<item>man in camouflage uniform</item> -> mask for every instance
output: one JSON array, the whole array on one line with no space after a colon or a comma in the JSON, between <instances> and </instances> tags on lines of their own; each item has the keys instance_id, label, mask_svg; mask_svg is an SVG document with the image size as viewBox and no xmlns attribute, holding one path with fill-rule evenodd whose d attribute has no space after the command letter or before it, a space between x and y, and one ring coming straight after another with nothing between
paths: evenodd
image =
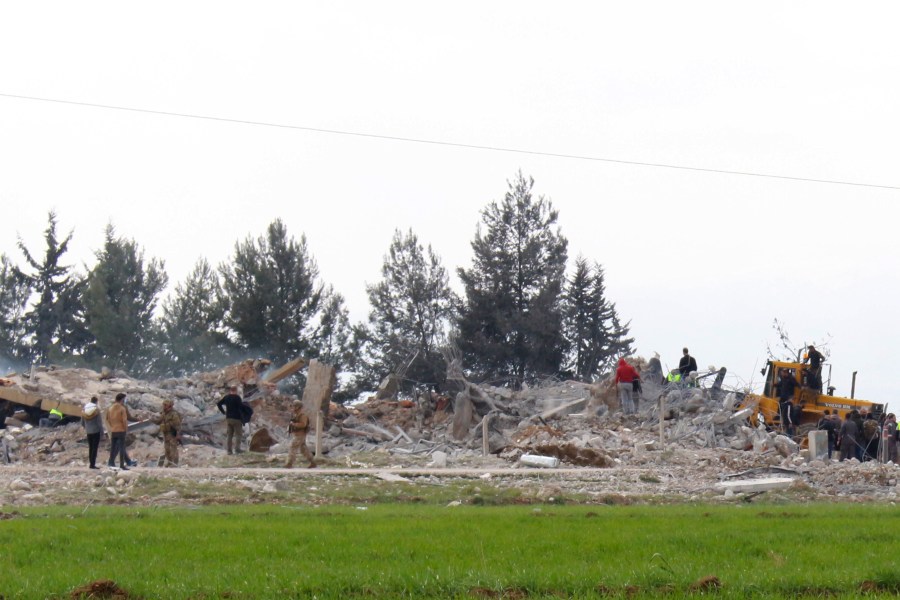
<instances>
[{"instance_id":1,"label":"man in camouflage uniform","mask_svg":"<svg viewBox=\"0 0 900 600\"><path fill-rule=\"evenodd\" d=\"M315 468L316 464L312 455L306 444L306 440L309 427L309 418L303 408L302 400L295 400L293 403L293 411L291 417L289 428L289 432L293 434L293 438L286 467L287 468L292 468L298 449L309 462L309 468Z\"/></svg>"},{"instance_id":2,"label":"man in camouflage uniform","mask_svg":"<svg viewBox=\"0 0 900 600\"><path fill-rule=\"evenodd\" d=\"M179 459L178 447L181 437L181 417L179 413L173 409L173 400L164 400L162 406L163 412L154 422L160 425L160 432L163 436L164 444L164 467L177 467Z\"/></svg>"}]
</instances>

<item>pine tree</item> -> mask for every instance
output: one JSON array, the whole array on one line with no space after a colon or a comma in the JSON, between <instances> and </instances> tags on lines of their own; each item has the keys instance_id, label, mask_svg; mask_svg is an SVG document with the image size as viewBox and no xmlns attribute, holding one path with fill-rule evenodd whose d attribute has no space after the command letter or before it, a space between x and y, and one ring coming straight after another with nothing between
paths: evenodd
<instances>
[{"instance_id":1,"label":"pine tree","mask_svg":"<svg viewBox=\"0 0 900 600\"><path fill-rule=\"evenodd\" d=\"M630 353L633 339L628 338L628 326L620 324L614 305L606 299L605 276L602 268L598 263L590 267L584 258L579 257L575 264L575 271L566 288L564 316L564 328L570 349L568 363L575 376L584 381L591 381L594 376L610 367L619 356Z\"/></svg>"},{"instance_id":2,"label":"pine tree","mask_svg":"<svg viewBox=\"0 0 900 600\"><path fill-rule=\"evenodd\" d=\"M152 367L150 361L158 338L153 317L159 296L169 281L161 261L154 259L145 264L143 252L134 241L117 236L111 224L106 227L104 246L96 255L97 262L88 275L84 297L85 321L93 340L85 353L85 359L94 366L107 366L124 369L130 372L146 374Z\"/></svg>"},{"instance_id":3,"label":"pine tree","mask_svg":"<svg viewBox=\"0 0 900 600\"><path fill-rule=\"evenodd\" d=\"M330 342L339 339L337 329L343 326L341 309L343 300L318 281L318 267L308 251L305 236L298 242L288 235L287 229L281 220L277 219L269 225L265 236L254 240L250 238L236 245L232 262L220 267L227 309L225 319L226 324L235 334L237 342L244 350L261 353L276 362L284 362L300 356L312 358L320 356L319 344L326 335Z\"/></svg>"},{"instance_id":4,"label":"pine tree","mask_svg":"<svg viewBox=\"0 0 900 600\"><path fill-rule=\"evenodd\" d=\"M163 303L163 312L160 322L163 334L162 357L160 369L166 372L182 375L200 371L208 371L227 363L230 358L231 345L225 332L224 324L225 308L221 299L222 290L218 274L205 259L200 259L183 283L176 286L174 294Z\"/></svg>"},{"instance_id":5,"label":"pine tree","mask_svg":"<svg viewBox=\"0 0 900 600\"><path fill-rule=\"evenodd\" d=\"M326 286L322 294L321 309L314 320L311 335L315 348L315 356L320 360L334 366L339 370L347 367L353 360L350 354L352 331L349 317L349 313L342 295L334 291L331 286Z\"/></svg>"},{"instance_id":6,"label":"pine tree","mask_svg":"<svg viewBox=\"0 0 900 600\"><path fill-rule=\"evenodd\" d=\"M558 214L548 199L532 197L533 179L526 180L519 171L501 203L492 203L482 213L483 234L480 224L472 245L474 256L472 268L457 271L465 287L466 303L459 320L460 346L467 364L480 376L492 378L509 377L518 383L538 376L558 373L566 346L562 331L561 297L567 253L567 242L557 227Z\"/></svg>"},{"instance_id":7,"label":"pine tree","mask_svg":"<svg viewBox=\"0 0 900 600\"><path fill-rule=\"evenodd\" d=\"M60 265L60 260L67 251L74 232L69 233L61 242L56 235L57 219L55 212L48 213L48 225L44 237L46 245L44 256L40 262L32 255L20 238L18 245L32 271L29 275L15 267L16 276L22 277L36 298L25 315L25 328L29 339L28 357L35 362L42 363L70 358L84 347L90 338L84 327L81 295L84 288L84 279L75 273L72 267Z\"/></svg>"},{"instance_id":8,"label":"pine tree","mask_svg":"<svg viewBox=\"0 0 900 600\"><path fill-rule=\"evenodd\" d=\"M25 310L31 291L25 276L14 266L6 254L0 256L0 360L7 361L15 363L27 359L28 355L26 322L25 321Z\"/></svg>"},{"instance_id":9,"label":"pine tree","mask_svg":"<svg viewBox=\"0 0 900 600\"><path fill-rule=\"evenodd\" d=\"M430 246L425 250L411 230L405 235L396 230L383 264L381 281L367 287L371 309L368 320L369 325L367 337L371 354L373 374L378 379L400 367L404 369L407 381L442 386L446 374L446 367L438 347L445 341L458 301L449 286L449 275Z\"/></svg>"}]
</instances>

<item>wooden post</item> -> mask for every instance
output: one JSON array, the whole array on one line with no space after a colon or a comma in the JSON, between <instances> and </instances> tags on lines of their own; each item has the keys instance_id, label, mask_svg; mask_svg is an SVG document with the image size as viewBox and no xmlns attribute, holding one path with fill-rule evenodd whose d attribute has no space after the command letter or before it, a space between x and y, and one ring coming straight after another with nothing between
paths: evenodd
<instances>
[{"instance_id":1,"label":"wooden post","mask_svg":"<svg viewBox=\"0 0 900 600\"><path fill-rule=\"evenodd\" d=\"M659 417L660 421L659 426L659 438L661 449L662 450L664 446L665 442L665 394L660 395L660 402Z\"/></svg>"},{"instance_id":2,"label":"wooden post","mask_svg":"<svg viewBox=\"0 0 900 600\"><path fill-rule=\"evenodd\" d=\"M322 438L324 417L324 413L322 411L318 411L316 415L316 429L315 452L315 458L319 458L321 454Z\"/></svg>"},{"instance_id":3,"label":"wooden post","mask_svg":"<svg viewBox=\"0 0 900 600\"><path fill-rule=\"evenodd\" d=\"M489 456L489 426L490 413L484 416L482 423L483 447L483 456Z\"/></svg>"}]
</instances>

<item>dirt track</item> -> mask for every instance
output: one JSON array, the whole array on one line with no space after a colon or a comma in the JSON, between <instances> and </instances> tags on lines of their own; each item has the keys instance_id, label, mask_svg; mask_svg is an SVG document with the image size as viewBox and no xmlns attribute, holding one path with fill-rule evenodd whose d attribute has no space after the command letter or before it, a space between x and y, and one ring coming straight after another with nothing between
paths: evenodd
<instances>
[{"instance_id":1,"label":"dirt track","mask_svg":"<svg viewBox=\"0 0 900 600\"><path fill-rule=\"evenodd\" d=\"M246 466L161 468L140 466L126 471L35 465L7 465L0 467L0 506L96 503L138 505L273 503L322 504L394 501L482 503L491 502L573 502L595 504L647 502L660 503L703 501L716 502L737 502L745 497L727 497L716 484L736 476L746 477L767 476L777 467L753 460L753 453L735 452L731 461L720 461L721 451L677 451L651 465L604 468L579 467L550 469L517 467L490 457L482 463L449 468L372 466L350 468L331 466L313 469ZM852 462L802 466L790 475L796 479L790 489L764 494L762 500L805 501L827 500L893 502L900 500L900 466Z\"/></svg>"}]
</instances>

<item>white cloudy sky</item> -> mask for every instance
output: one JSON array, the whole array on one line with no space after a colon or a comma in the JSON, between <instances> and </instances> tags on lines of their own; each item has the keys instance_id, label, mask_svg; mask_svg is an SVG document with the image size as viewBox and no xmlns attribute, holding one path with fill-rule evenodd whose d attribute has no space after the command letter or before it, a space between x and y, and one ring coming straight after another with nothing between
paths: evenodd
<instances>
[{"instance_id":1,"label":"white cloudy sky","mask_svg":"<svg viewBox=\"0 0 900 600\"><path fill-rule=\"evenodd\" d=\"M530 2L15 2L0 6L0 249L18 261L17 235L38 252L49 209L57 210L61 232L75 230L71 260L89 264L108 222L165 263L174 286L202 255L216 265L231 254L235 241L261 234L272 219L282 218L294 236L305 234L325 280L345 295L355 321L367 316L366 283L375 282L394 229L411 229L453 269L471 264L470 244L483 207L502 197L517 170L535 179L535 191L553 200L573 258L580 254L605 265L609 294L632 327L639 353L673 364L687 344L701 365L725 366L744 382L755 383L778 317L798 343L829 338L837 393L849 394L851 371L858 370L857 396L891 403L898 369L896 303L899 296L896 202L900 197L900 43L896 28L900 11L895 2ZM588 157L577 159L316 132L306 128ZM83 103L287 126L278 127L68 104ZM636 165L631 162L783 176L787 179Z\"/></svg>"}]
</instances>

